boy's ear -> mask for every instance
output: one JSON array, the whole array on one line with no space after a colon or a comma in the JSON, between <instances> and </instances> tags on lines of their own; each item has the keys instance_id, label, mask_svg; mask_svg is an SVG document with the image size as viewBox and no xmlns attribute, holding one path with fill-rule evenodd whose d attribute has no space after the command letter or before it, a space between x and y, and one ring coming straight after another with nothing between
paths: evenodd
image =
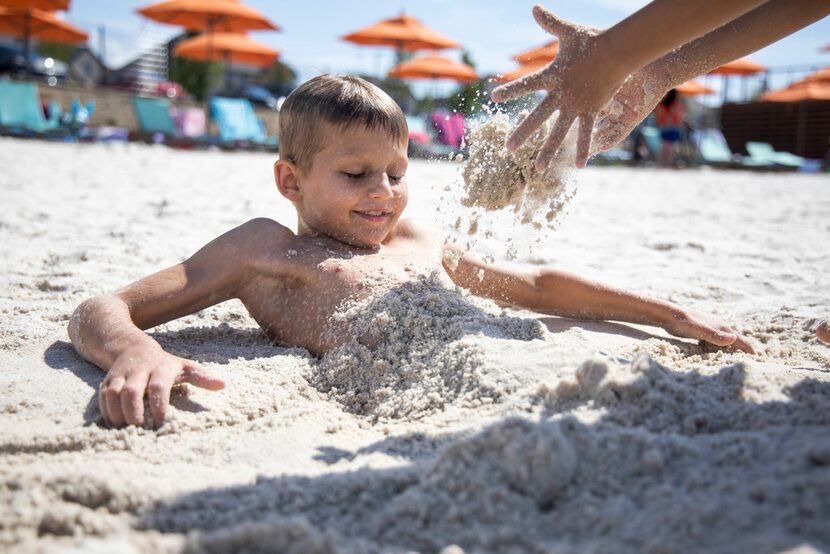
<instances>
[{"instance_id":1,"label":"boy's ear","mask_svg":"<svg viewBox=\"0 0 830 554\"><path fill-rule=\"evenodd\" d=\"M281 194L291 202L295 202L301 199L301 191L300 186L299 171L295 164L287 160L278 159L274 165L274 174L276 186Z\"/></svg>"}]
</instances>

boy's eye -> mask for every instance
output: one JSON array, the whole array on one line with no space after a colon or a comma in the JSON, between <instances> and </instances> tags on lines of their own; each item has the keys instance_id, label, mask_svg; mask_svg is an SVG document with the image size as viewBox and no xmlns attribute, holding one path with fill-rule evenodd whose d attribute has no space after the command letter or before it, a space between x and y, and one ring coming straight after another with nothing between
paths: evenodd
<instances>
[{"instance_id":1,"label":"boy's eye","mask_svg":"<svg viewBox=\"0 0 830 554\"><path fill-rule=\"evenodd\" d=\"M357 180L362 178L367 174L364 172L356 173L344 172L343 173L347 178Z\"/></svg>"},{"instance_id":2,"label":"boy's eye","mask_svg":"<svg viewBox=\"0 0 830 554\"><path fill-rule=\"evenodd\" d=\"M392 175L388 175L390 181L396 183L400 182L404 177L404 175L398 175L400 176Z\"/></svg>"}]
</instances>

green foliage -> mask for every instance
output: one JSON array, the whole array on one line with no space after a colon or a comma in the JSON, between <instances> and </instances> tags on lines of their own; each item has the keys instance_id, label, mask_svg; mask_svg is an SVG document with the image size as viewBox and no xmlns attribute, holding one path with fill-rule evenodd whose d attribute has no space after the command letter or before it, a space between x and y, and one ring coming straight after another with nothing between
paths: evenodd
<instances>
[{"instance_id":1,"label":"green foliage","mask_svg":"<svg viewBox=\"0 0 830 554\"><path fill-rule=\"evenodd\" d=\"M57 43L46 41L39 41L36 49L45 57L50 57L64 62L68 62L70 58L77 48L75 45L70 45Z\"/></svg>"},{"instance_id":2,"label":"green foliage","mask_svg":"<svg viewBox=\"0 0 830 554\"><path fill-rule=\"evenodd\" d=\"M169 76L170 80L179 84L190 94L199 101L204 101L211 87L217 83L222 79L223 71L222 66L220 63L191 60L180 58L175 58L169 72Z\"/></svg>"},{"instance_id":3,"label":"green foliage","mask_svg":"<svg viewBox=\"0 0 830 554\"><path fill-rule=\"evenodd\" d=\"M468 117L480 112L483 110L482 105L487 103L488 99L482 82L475 82L463 87L457 92L449 98L447 102L450 109Z\"/></svg>"}]
</instances>

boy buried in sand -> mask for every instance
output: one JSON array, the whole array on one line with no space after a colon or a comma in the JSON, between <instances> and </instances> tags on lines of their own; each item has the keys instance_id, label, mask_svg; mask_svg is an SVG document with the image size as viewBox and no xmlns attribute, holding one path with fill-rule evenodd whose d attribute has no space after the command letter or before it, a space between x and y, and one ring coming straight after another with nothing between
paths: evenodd
<instances>
[{"instance_id":1,"label":"boy buried in sand","mask_svg":"<svg viewBox=\"0 0 830 554\"><path fill-rule=\"evenodd\" d=\"M619 290L551 269L528 271L485 264L410 221L399 220L407 203L407 127L401 110L383 91L357 77L320 76L300 86L282 104L280 123L280 158L273 166L277 188L295 206L298 216L298 233L270 219L253 219L210 242L186 261L142 279L114 293L86 300L73 312L68 333L79 354L108 372L100 386L99 407L107 425L143 425L145 390L154 422L164 421L172 386L180 382L215 390L223 388L223 381L195 362L165 352L153 338L140 331L233 298L239 298L259 325L277 342L305 348L319 356L346 341L348 332L331 317L343 301L369 297L365 279L383 273L388 285L397 286L438 271L448 287L455 283L475 294L540 312L580 318L616 320L660 326L670 333L752 352L747 342L728 326L711 318L694 315L670 303Z\"/></svg>"}]
</instances>

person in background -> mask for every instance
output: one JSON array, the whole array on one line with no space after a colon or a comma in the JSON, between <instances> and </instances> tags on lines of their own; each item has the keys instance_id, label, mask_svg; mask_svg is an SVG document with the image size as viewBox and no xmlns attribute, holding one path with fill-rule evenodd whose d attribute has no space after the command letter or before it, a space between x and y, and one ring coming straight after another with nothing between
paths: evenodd
<instances>
[{"instance_id":1,"label":"person in background","mask_svg":"<svg viewBox=\"0 0 830 554\"><path fill-rule=\"evenodd\" d=\"M664 167L673 167L678 143L683 137L683 129L685 113L685 107L675 88L667 92L654 111L656 125L660 132L661 144L660 165Z\"/></svg>"}]
</instances>

